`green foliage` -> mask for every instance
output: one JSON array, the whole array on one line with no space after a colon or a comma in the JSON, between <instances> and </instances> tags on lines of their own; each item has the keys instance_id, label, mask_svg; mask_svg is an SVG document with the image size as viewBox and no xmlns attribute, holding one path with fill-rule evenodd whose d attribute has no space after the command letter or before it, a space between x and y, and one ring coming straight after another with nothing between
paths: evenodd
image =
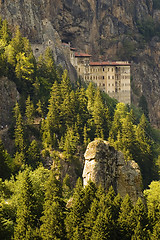
<instances>
[{"instance_id":1,"label":"green foliage","mask_svg":"<svg viewBox=\"0 0 160 240\"><path fill-rule=\"evenodd\" d=\"M74 177L70 180L68 174L62 180L61 178L69 169L71 177L73 164L80 176L82 169L80 159L88 143L96 137L100 137L107 140L118 150L123 152L126 160L134 159L140 166L145 188L155 177L153 170L155 169L154 160L159 155L159 134L151 129L147 120L148 114L147 104L143 95L139 103L141 111L112 99L106 94L101 92L91 83L84 89L78 81L78 89L73 89L66 69L63 71L61 67L55 65L52 51L48 48L44 54L37 62L34 57L28 40L22 36L18 28L12 38L6 21L0 21L0 74L7 76L15 82L21 95L19 102L15 106L13 123L15 131L14 137L15 149L11 154L14 158L10 157L0 140L0 197L0 238L5 239L78 239L122 239L126 240L133 239L159 239L159 182L152 183L149 189L145 191L147 209L140 199L133 207L128 195L122 200L120 196L115 194L112 186L106 194L102 187L97 188L93 182L89 181L87 186L83 187L80 178L73 192L72 186ZM129 58L134 55L135 45L129 41L124 41L122 54ZM149 28L152 32L153 24L151 20L147 27L139 25L141 33L145 35L145 39L150 39ZM38 166L42 160L46 167L53 161L52 170L45 169L42 165ZM64 164L64 166L59 167L60 157ZM69 200L70 207L65 208L65 203ZM9 180L4 180L10 177L11 173L15 175ZM141 115L142 110L146 116ZM35 114L34 106L37 106ZM26 167L26 162L30 167Z\"/></svg>"},{"instance_id":2,"label":"green foliage","mask_svg":"<svg viewBox=\"0 0 160 240\"><path fill-rule=\"evenodd\" d=\"M143 36L146 41L150 41L154 36L159 36L160 34L159 24L157 24L155 23L153 18L150 16L147 17L140 22L137 23L138 29L139 31ZM159 5L156 3L159 1L155 1L153 6L159 8Z\"/></svg>"},{"instance_id":3,"label":"green foliage","mask_svg":"<svg viewBox=\"0 0 160 240\"><path fill-rule=\"evenodd\" d=\"M35 167L38 166L40 162L40 149L37 141L35 140L33 140L30 145L27 151L27 163L33 167L33 168L37 168Z\"/></svg>"},{"instance_id":4,"label":"green foliage","mask_svg":"<svg viewBox=\"0 0 160 240\"><path fill-rule=\"evenodd\" d=\"M51 171L50 172L50 176L46 184L46 189L44 207L43 215L41 218L42 224L40 230L42 238L43 239L47 240L58 239L65 239L65 235L64 220L65 217L64 212L64 203L62 199L62 191L60 183L60 181L56 179L56 178L55 174Z\"/></svg>"},{"instance_id":5,"label":"green foliage","mask_svg":"<svg viewBox=\"0 0 160 240\"><path fill-rule=\"evenodd\" d=\"M0 179L1 177L4 181L5 179L10 177L11 172L13 172L13 161L11 157L4 148L1 138L0 141Z\"/></svg>"},{"instance_id":6,"label":"green foliage","mask_svg":"<svg viewBox=\"0 0 160 240\"><path fill-rule=\"evenodd\" d=\"M33 239L33 233L34 223L36 216L35 214L34 216L34 200L32 184L30 178L29 174L29 170L25 170L23 174L23 178L21 179L20 192L20 193L17 199L17 204L18 206L16 216L16 223L14 231L14 238L15 240L22 239Z\"/></svg>"},{"instance_id":7,"label":"green foliage","mask_svg":"<svg viewBox=\"0 0 160 240\"><path fill-rule=\"evenodd\" d=\"M159 0L153 0L153 8L156 9L160 9L160 4Z\"/></svg>"},{"instance_id":8,"label":"green foliage","mask_svg":"<svg viewBox=\"0 0 160 240\"><path fill-rule=\"evenodd\" d=\"M24 129L23 125L22 116L20 110L19 105L17 102L14 109L14 116L16 121L15 134L15 145L18 152L20 152L24 153L25 148L24 137Z\"/></svg>"},{"instance_id":9,"label":"green foliage","mask_svg":"<svg viewBox=\"0 0 160 240\"><path fill-rule=\"evenodd\" d=\"M30 98L30 97L29 95L26 101L26 109L25 113L27 120L27 124L33 124L34 120L34 112L35 114L34 106Z\"/></svg>"},{"instance_id":10,"label":"green foliage","mask_svg":"<svg viewBox=\"0 0 160 240\"><path fill-rule=\"evenodd\" d=\"M135 56L135 52L137 47L137 44L131 39L126 38L126 39L123 40L121 49L120 49L118 53L119 57L123 60L130 60Z\"/></svg>"},{"instance_id":11,"label":"green foliage","mask_svg":"<svg viewBox=\"0 0 160 240\"><path fill-rule=\"evenodd\" d=\"M139 102L139 106L142 110L148 120L149 120L149 114L148 105L146 99L144 95L143 94L140 98Z\"/></svg>"},{"instance_id":12,"label":"green foliage","mask_svg":"<svg viewBox=\"0 0 160 240\"><path fill-rule=\"evenodd\" d=\"M159 221L160 217L160 198L159 194L160 188L160 182L156 181L154 181L149 185L149 189L146 189L144 192L145 197L146 197L148 209L148 215L152 225L156 224Z\"/></svg>"}]
</instances>

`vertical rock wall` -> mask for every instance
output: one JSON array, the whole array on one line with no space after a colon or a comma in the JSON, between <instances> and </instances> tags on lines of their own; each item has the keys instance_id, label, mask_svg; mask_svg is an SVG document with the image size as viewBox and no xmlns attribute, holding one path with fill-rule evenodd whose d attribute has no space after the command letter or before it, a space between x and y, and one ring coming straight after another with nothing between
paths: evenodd
<instances>
[{"instance_id":1,"label":"vertical rock wall","mask_svg":"<svg viewBox=\"0 0 160 240\"><path fill-rule=\"evenodd\" d=\"M116 193L119 193L123 197L128 193L131 199L135 203L138 198L142 196L142 179L140 170L138 165L134 160L126 162L122 153L116 150L110 146L108 142L101 140L95 140L89 144L85 153L85 161L83 173L83 182L85 186L90 178L93 181L98 185L101 184L106 190L112 185Z\"/></svg>"}]
</instances>

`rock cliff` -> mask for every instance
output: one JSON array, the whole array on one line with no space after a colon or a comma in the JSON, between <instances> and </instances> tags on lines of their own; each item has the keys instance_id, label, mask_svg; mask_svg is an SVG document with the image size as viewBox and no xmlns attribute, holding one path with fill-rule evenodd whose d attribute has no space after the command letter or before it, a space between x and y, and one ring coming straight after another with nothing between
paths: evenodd
<instances>
[{"instance_id":1,"label":"rock cliff","mask_svg":"<svg viewBox=\"0 0 160 240\"><path fill-rule=\"evenodd\" d=\"M132 61L132 66L131 70L132 76L132 102L138 105L142 93L146 98L148 105L150 118L153 125L160 126L160 64L159 66L160 52L159 50L160 44L159 34L153 34L153 29L156 25L159 29L160 10L153 8L153 0L63 0L38 0L17 0L13 1L7 0L0 1L0 13L4 19L6 17L11 26L19 25L24 35L28 37L32 43L34 51L37 55L43 50L44 46L52 46L56 61L69 69L71 77L74 75L73 70L68 61L67 54L61 46L61 41L71 42L72 46L84 51L91 53L97 59L100 54L102 59L115 60L128 60ZM150 26L149 31L150 38L146 40L143 34L144 30L144 26Z\"/></svg>"},{"instance_id":2,"label":"rock cliff","mask_svg":"<svg viewBox=\"0 0 160 240\"><path fill-rule=\"evenodd\" d=\"M107 189L112 185L116 193L118 193L123 197L128 193L134 204L137 201L138 197L142 197L142 179L140 170L138 164L134 160L126 162L122 153L118 151L111 147L109 143L103 140L95 140L89 144L85 153L85 161L83 173L83 182L85 186L88 180L90 179L96 183L97 185L100 184L106 189Z\"/></svg>"},{"instance_id":3,"label":"rock cliff","mask_svg":"<svg viewBox=\"0 0 160 240\"><path fill-rule=\"evenodd\" d=\"M19 98L19 94L16 88L16 86L14 82L12 82L5 77L1 77L0 80L0 131L5 129L11 122L11 117L13 113L13 108L16 102Z\"/></svg>"}]
</instances>

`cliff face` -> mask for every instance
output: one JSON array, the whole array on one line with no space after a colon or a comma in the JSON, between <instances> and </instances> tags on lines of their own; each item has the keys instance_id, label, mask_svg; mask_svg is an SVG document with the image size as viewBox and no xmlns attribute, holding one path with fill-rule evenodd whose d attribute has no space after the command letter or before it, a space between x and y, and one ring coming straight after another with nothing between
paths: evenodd
<instances>
[{"instance_id":1,"label":"cliff face","mask_svg":"<svg viewBox=\"0 0 160 240\"><path fill-rule=\"evenodd\" d=\"M4 130L11 122L12 117L11 117L13 113L13 108L16 102L19 98L19 94L16 88L16 84L10 81L5 77L1 77L0 80L0 130L4 131Z\"/></svg>"},{"instance_id":2,"label":"cliff face","mask_svg":"<svg viewBox=\"0 0 160 240\"><path fill-rule=\"evenodd\" d=\"M85 163L83 173L83 182L85 186L88 180L90 179L96 183L97 185L101 184L106 190L112 185L116 193L118 193L123 197L128 193L130 197L134 203L137 201L138 197L142 197L142 180L141 173L139 167L135 161L130 161L126 162L122 153L117 151L112 147L110 146L108 142L101 140L95 140L89 144L85 153Z\"/></svg>"},{"instance_id":3,"label":"cliff face","mask_svg":"<svg viewBox=\"0 0 160 240\"><path fill-rule=\"evenodd\" d=\"M31 41L36 54L40 53L44 47L49 45L53 48L55 56L57 62L65 66L67 65L67 57L61 46L61 40L71 42L72 46L91 53L96 60L100 54L102 59L117 60L132 60L132 66L131 70L132 74L132 102L139 105L139 99L143 93L146 98L150 113L150 119L155 126L160 126L160 67L159 63L160 53L159 49L160 45L159 37L155 37L147 41L139 34L138 25L147 19L154 19L154 24L159 23L160 17L160 11L153 9L153 0L65 0L53 1L47 0L18 0L12 1L6 0L2 0L0 4L0 14L9 21L10 24L19 25L22 30L23 34L27 36ZM70 71L71 66L67 66Z\"/></svg>"}]
</instances>

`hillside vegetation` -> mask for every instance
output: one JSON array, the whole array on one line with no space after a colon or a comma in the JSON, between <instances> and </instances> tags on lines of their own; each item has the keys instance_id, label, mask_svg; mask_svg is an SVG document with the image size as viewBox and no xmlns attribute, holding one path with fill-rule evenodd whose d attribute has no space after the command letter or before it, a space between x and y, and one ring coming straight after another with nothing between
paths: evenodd
<instances>
[{"instance_id":1,"label":"hillside vegetation","mask_svg":"<svg viewBox=\"0 0 160 240\"><path fill-rule=\"evenodd\" d=\"M76 84L71 84L67 71L55 65L52 52L48 47L45 52L38 60L35 59L28 40L22 36L18 28L12 36L6 20L0 22L0 70L1 76L5 76L15 83L20 94L20 98L13 110L13 120L9 130L9 135L14 144L12 151L9 155L0 140L0 239L7 239L31 239L132 239L150 239L159 239L159 201L155 195L155 188L159 188L159 182L152 183L145 193L147 201L147 209L141 198L133 208L128 196L122 200L119 195L115 196L112 187L107 194L99 186L98 190L91 181L87 187L83 188L80 178L75 188L73 188L78 177L82 175L83 159L83 154L88 143L95 138L108 139L113 146L124 153L126 161L133 159L140 165L145 189L153 180L159 180L158 156L160 143L159 132L151 128L143 107L140 109L120 103L103 93L91 83L87 85L78 80ZM67 209L66 203L73 194L73 199ZM153 209L154 199L157 204ZM66 169L72 169L69 173Z\"/></svg>"}]
</instances>

